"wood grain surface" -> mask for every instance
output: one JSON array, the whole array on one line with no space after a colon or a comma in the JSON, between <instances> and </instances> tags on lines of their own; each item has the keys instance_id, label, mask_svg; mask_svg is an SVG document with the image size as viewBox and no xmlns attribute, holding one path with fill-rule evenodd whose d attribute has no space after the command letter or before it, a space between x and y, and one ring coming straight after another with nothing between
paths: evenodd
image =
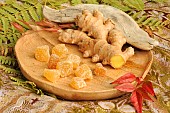
<instances>
[{"instance_id":1,"label":"wood grain surface","mask_svg":"<svg viewBox=\"0 0 170 113\"><path fill-rule=\"evenodd\" d=\"M37 46L47 45L51 48L55 45L60 43L62 43L57 40L57 33L54 33L42 31L37 32L31 31L25 33L17 42L15 47L15 51L18 62L21 70L23 74L27 79L36 83L38 87L62 97L62 98L70 100L94 100L107 99L119 96L123 94L123 92L118 91L112 87L114 86L109 83L128 72L134 73L137 76L141 76L145 77L147 73L150 68L152 61L152 53L149 51L140 51L136 50L134 56L130 58L127 62L122 68L118 69L114 69L109 66L106 66L108 71L106 76L104 77L94 76L94 79L87 81L87 87L83 88L84 89L76 90L74 89L69 86L69 83L72 77L72 76L67 77L65 78L61 78L54 83L53 83L49 81L44 77L43 76L43 70L47 67L47 63L37 61L34 57L34 52ZM82 57L82 53L78 51L78 47L74 45L72 45L66 44L66 46L69 50L70 53L78 54L81 58L83 63L86 63L93 69L95 65L96 64L91 62L91 58L86 58L86 59Z\"/></svg>"}]
</instances>

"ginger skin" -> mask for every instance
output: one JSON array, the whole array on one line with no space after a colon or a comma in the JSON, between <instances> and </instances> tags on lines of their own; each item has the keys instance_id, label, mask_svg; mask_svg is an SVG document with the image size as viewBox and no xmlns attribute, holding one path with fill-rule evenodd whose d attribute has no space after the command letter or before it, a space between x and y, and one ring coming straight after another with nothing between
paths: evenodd
<instances>
[{"instance_id":1,"label":"ginger skin","mask_svg":"<svg viewBox=\"0 0 170 113\"><path fill-rule=\"evenodd\" d=\"M108 20L104 21L103 14L100 12L96 10L93 11L93 14L88 11L89 10L84 10L82 13L82 15L78 15L75 20L76 25L79 26L80 29L81 27L81 31L86 32L88 32L88 36L92 36L96 39L106 39L109 31L115 27L115 26L112 21L111 19L106 19Z\"/></svg>"},{"instance_id":2,"label":"ginger skin","mask_svg":"<svg viewBox=\"0 0 170 113\"><path fill-rule=\"evenodd\" d=\"M109 44L106 40L100 39L101 40L95 39L93 39L87 36L84 32L76 30L70 29L69 30L63 31L62 32L58 38L58 40L62 42L71 44L75 44L79 46L79 49L82 53L83 51L83 57L92 57L92 62L96 62L101 61L103 62L101 63L105 65L108 64L115 68L119 68L123 66L129 58L130 57L133 55L134 55L134 49L131 47L127 48L123 53L121 50L124 42L122 43L121 41L118 43L122 44L122 46L116 46L117 41L113 42L115 43ZM81 38L75 37L73 37L77 35L80 35ZM119 38L121 39L120 36ZM67 39L69 40L64 40ZM84 35L81 35L82 34Z\"/></svg>"},{"instance_id":3,"label":"ginger skin","mask_svg":"<svg viewBox=\"0 0 170 113\"><path fill-rule=\"evenodd\" d=\"M75 19L75 23L80 27L82 31L70 29L63 31L59 34L58 40L65 43L74 44L78 45L81 52L83 52L83 57L92 57L92 62L95 62L102 61L102 64L106 65L110 65L114 68L121 68L126 62L130 57L134 55L134 50L132 47L128 47L124 52L122 52L122 48L125 43L126 43L126 39L120 31L114 28L114 26L113 22L109 19L108 18L105 22L103 15L98 11L94 11L92 15L89 11L85 10L82 14ZM95 38L92 38L87 35L93 36ZM84 31L88 32L88 35L86 33L82 32Z\"/></svg>"}]
</instances>

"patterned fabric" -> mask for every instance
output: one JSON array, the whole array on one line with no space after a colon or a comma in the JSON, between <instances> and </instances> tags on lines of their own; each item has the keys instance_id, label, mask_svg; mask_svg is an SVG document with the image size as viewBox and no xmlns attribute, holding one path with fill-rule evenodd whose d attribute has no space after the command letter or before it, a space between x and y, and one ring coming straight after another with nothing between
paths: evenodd
<instances>
[{"instance_id":1,"label":"patterned fabric","mask_svg":"<svg viewBox=\"0 0 170 113\"><path fill-rule=\"evenodd\" d=\"M129 101L130 94L126 94L118 98L108 100L94 101L70 101L64 100L60 98L54 98L50 96L46 95L41 96L34 93L29 90L19 86L16 86L8 77L14 75L8 75L1 71L0 70L0 113L106 113L110 112L113 113L135 113L135 110ZM152 67L146 78L151 81L152 81L157 98L157 101L153 102L148 101L144 101L143 108L143 113L166 113L170 112L170 33L170 26L168 25L162 28L162 32L153 32L149 35L154 35L153 37L160 41L160 45L153 49L154 59ZM170 19L170 8L169 4L162 5L154 4L146 4L146 13L149 15L158 14L156 15L165 19L165 17ZM149 33L148 29L145 30ZM1 84L2 79L2 86Z\"/></svg>"}]
</instances>

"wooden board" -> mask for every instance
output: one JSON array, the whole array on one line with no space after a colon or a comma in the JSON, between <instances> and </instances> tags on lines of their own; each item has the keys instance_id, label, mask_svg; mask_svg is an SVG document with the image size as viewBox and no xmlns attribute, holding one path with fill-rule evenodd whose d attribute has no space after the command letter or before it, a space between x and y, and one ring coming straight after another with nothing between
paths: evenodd
<instances>
[{"instance_id":1,"label":"wooden board","mask_svg":"<svg viewBox=\"0 0 170 113\"><path fill-rule=\"evenodd\" d=\"M43 71L46 67L47 69L47 64L45 62L41 62L37 61L34 57L34 52L36 48L37 47L43 45L49 45L51 49L56 44L60 43L57 39L57 33L54 33L42 31L37 32L31 31L25 33L17 42L15 47L15 51L18 62L21 70L24 76L29 80L35 82L36 85L41 88L47 91L55 94L62 97L62 98L70 100L92 100L107 99L119 96L123 94L123 92L118 91L112 87L114 86L109 83L111 82L128 72L134 73L137 76L141 76L144 78L146 75L151 66L153 58L151 51L142 51L137 50L135 51L135 55L129 59L125 65L120 69L114 69L109 66L106 66L108 70L107 76L103 77L94 76L94 79L87 82L87 87L83 88L84 89L76 90L74 89L69 86L70 79L73 77L68 77L59 79L56 83L49 82L44 76L43 78ZM82 62L87 63L92 69L94 66L96 64L91 62L91 58L82 58L82 54L82 53L78 51L78 47L75 45L71 45L67 44L66 47L68 48L70 53L73 53L79 55L82 59Z\"/></svg>"}]
</instances>

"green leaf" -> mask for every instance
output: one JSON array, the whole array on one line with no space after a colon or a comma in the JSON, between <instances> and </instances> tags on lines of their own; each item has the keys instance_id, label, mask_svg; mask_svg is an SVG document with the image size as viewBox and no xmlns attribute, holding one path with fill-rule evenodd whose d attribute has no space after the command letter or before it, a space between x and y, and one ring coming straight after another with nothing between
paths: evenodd
<instances>
[{"instance_id":1,"label":"green leaf","mask_svg":"<svg viewBox=\"0 0 170 113\"><path fill-rule=\"evenodd\" d=\"M3 6L2 8L7 11L11 13L15 13L18 12L18 11L9 6Z\"/></svg>"},{"instance_id":2,"label":"green leaf","mask_svg":"<svg viewBox=\"0 0 170 113\"><path fill-rule=\"evenodd\" d=\"M14 15L17 20L23 20L22 15L21 17L20 13L15 13Z\"/></svg>"},{"instance_id":3,"label":"green leaf","mask_svg":"<svg viewBox=\"0 0 170 113\"><path fill-rule=\"evenodd\" d=\"M27 11L25 10L20 12L22 13L21 14L23 18L23 20L27 22L30 21L30 17Z\"/></svg>"},{"instance_id":4,"label":"green leaf","mask_svg":"<svg viewBox=\"0 0 170 113\"><path fill-rule=\"evenodd\" d=\"M36 94L43 95L44 95L44 94L41 89L39 89L37 88L35 83L30 81L27 81L23 79L10 76L10 79L15 82L13 83L19 86L21 86L30 90L36 93Z\"/></svg>"},{"instance_id":5,"label":"green leaf","mask_svg":"<svg viewBox=\"0 0 170 113\"><path fill-rule=\"evenodd\" d=\"M20 5L18 3L15 3L11 4L13 7L20 11L24 10L24 8Z\"/></svg>"},{"instance_id":6,"label":"green leaf","mask_svg":"<svg viewBox=\"0 0 170 113\"><path fill-rule=\"evenodd\" d=\"M154 18L150 17L152 18L148 18L141 24L146 25L149 23L150 23L150 21Z\"/></svg>"},{"instance_id":7,"label":"green leaf","mask_svg":"<svg viewBox=\"0 0 170 113\"><path fill-rule=\"evenodd\" d=\"M151 28L153 30L159 29L161 26L166 26L166 24L164 25L162 20L160 20L157 18L152 17L148 17L146 12L144 11L132 11L128 13L138 24L138 25L142 25L147 26Z\"/></svg>"},{"instance_id":8,"label":"green leaf","mask_svg":"<svg viewBox=\"0 0 170 113\"><path fill-rule=\"evenodd\" d=\"M69 1L70 0L65 0L59 1L51 0L47 3L49 3L51 7L56 9L60 9L62 4L64 3L68 3Z\"/></svg>"},{"instance_id":9,"label":"green leaf","mask_svg":"<svg viewBox=\"0 0 170 113\"><path fill-rule=\"evenodd\" d=\"M0 60L1 64L9 65L10 67L10 65L14 66L17 62L16 59L8 56L0 56Z\"/></svg>"},{"instance_id":10,"label":"green leaf","mask_svg":"<svg viewBox=\"0 0 170 113\"><path fill-rule=\"evenodd\" d=\"M15 0L5 0L5 3L8 4L12 4L17 1Z\"/></svg>"},{"instance_id":11,"label":"green leaf","mask_svg":"<svg viewBox=\"0 0 170 113\"><path fill-rule=\"evenodd\" d=\"M101 2L105 4L110 5L123 11L128 11L132 9L130 8L129 7L124 5L123 3L122 5L122 2L118 0L101 0Z\"/></svg>"},{"instance_id":12,"label":"green leaf","mask_svg":"<svg viewBox=\"0 0 170 113\"><path fill-rule=\"evenodd\" d=\"M7 31L9 26L9 22L7 18L3 17L1 17L2 24L4 33L5 35Z\"/></svg>"},{"instance_id":13,"label":"green leaf","mask_svg":"<svg viewBox=\"0 0 170 113\"><path fill-rule=\"evenodd\" d=\"M77 5L82 3L82 1L80 0L71 0L71 4L73 5Z\"/></svg>"},{"instance_id":14,"label":"green leaf","mask_svg":"<svg viewBox=\"0 0 170 113\"><path fill-rule=\"evenodd\" d=\"M0 14L4 16L6 16L7 12L1 8L0 9Z\"/></svg>"},{"instance_id":15,"label":"green leaf","mask_svg":"<svg viewBox=\"0 0 170 113\"><path fill-rule=\"evenodd\" d=\"M148 1L155 2L160 2L161 3L169 1L167 0L150 0Z\"/></svg>"},{"instance_id":16,"label":"green leaf","mask_svg":"<svg viewBox=\"0 0 170 113\"><path fill-rule=\"evenodd\" d=\"M36 7L36 11L39 18L41 21L43 19L43 15L42 8L43 6L39 3L34 7Z\"/></svg>"},{"instance_id":17,"label":"green leaf","mask_svg":"<svg viewBox=\"0 0 170 113\"><path fill-rule=\"evenodd\" d=\"M15 27L11 25L10 28L11 26L12 32L13 34L16 30ZM8 17L9 21L12 22L13 21L11 17L9 15Z\"/></svg>"},{"instance_id":18,"label":"green leaf","mask_svg":"<svg viewBox=\"0 0 170 113\"><path fill-rule=\"evenodd\" d=\"M29 8L33 6L27 3L23 3L22 6L24 9L28 9Z\"/></svg>"},{"instance_id":19,"label":"green leaf","mask_svg":"<svg viewBox=\"0 0 170 113\"><path fill-rule=\"evenodd\" d=\"M1 42L7 42L7 37L6 39L5 35L0 34L0 38Z\"/></svg>"},{"instance_id":20,"label":"green leaf","mask_svg":"<svg viewBox=\"0 0 170 113\"><path fill-rule=\"evenodd\" d=\"M34 5L38 3L38 0L21 0L22 2L27 3L31 5Z\"/></svg>"},{"instance_id":21,"label":"green leaf","mask_svg":"<svg viewBox=\"0 0 170 113\"><path fill-rule=\"evenodd\" d=\"M11 15L8 15L8 17L10 17L12 21L16 22L21 25L27 29L30 29L29 26L28 26L22 22Z\"/></svg>"},{"instance_id":22,"label":"green leaf","mask_svg":"<svg viewBox=\"0 0 170 113\"><path fill-rule=\"evenodd\" d=\"M39 19L37 13L36 13L34 8L32 7L30 7L28 11L29 11L29 13L31 16L35 21L39 21Z\"/></svg>"},{"instance_id":23,"label":"green leaf","mask_svg":"<svg viewBox=\"0 0 170 113\"><path fill-rule=\"evenodd\" d=\"M147 19L147 16L143 16L137 20L138 25L139 24L143 22L143 21Z\"/></svg>"},{"instance_id":24,"label":"green leaf","mask_svg":"<svg viewBox=\"0 0 170 113\"><path fill-rule=\"evenodd\" d=\"M144 4L143 0L124 0L123 2L130 7L134 8L138 10L144 10Z\"/></svg>"},{"instance_id":25,"label":"green leaf","mask_svg":"<svg viewBox=\"0 0 170 113\"><path fill-rule=\"evenodd\" d=\"M97 0L86 0L86 3L89 4L99 4Z\"/></svg>"},{"instance_id":26,"label":"green leaf","mask_svg":"<svg viewBox=\"0 0 170 113\"><path fill-rule=\"evenodd\" d=\"M5 72L11 74L16 74L20 75L22 73L18 70L16 70L12 68L4 66L5 65L0 65L0 69L1 69Z\"/></svg>"}]
</instances>

